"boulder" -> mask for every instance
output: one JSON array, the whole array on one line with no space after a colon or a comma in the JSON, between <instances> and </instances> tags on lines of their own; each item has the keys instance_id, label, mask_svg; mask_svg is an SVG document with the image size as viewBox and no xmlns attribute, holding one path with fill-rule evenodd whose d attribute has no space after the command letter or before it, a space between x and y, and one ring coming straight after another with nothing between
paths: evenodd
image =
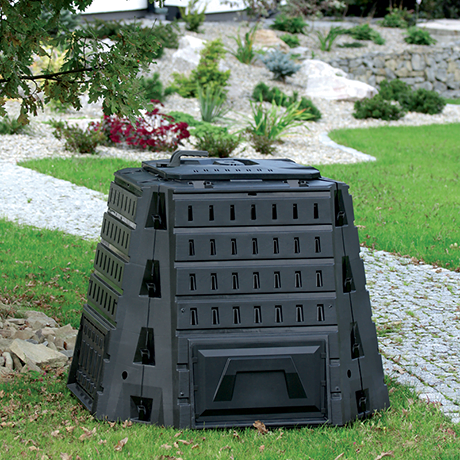
<instances>
[{"instance_id":1,"label":"boulder","mask_svg":"<svg viewBox=\"0 0 460 460\"><path fill-rule=\"evenodd\" d=\"M200 58L200 51L204 48L206 41L189 35L185 35L184 37L180 38L179 43L179 47L177 51L172 55L172 59L175 60L179 59L188 63L191 67L195 67L198 65Z\"/></svg>"},{"instance_id":2,"label":"boulder","mask_svg":"<svg viewBox=\"0 0 460 460\"><path fill-rule=\"evenodd\" d=\"M370 98L377 94L377 89L365 83L358 81L346 78L347 74L340 69L335 68L321 61L315 60L305 60L298 73L308 76L306 91L304 92L306 96L334 100L343 100L354 101L366 98Z\"/></svg>"},{"instance_id":3,"label":"boulder","mask_svg":"<svg viewBox=\"0 0 460 460\"><path fill-rule=\"evenodd\" d=\"M290 50L289 46L282 40L278 38L275 32L271 30L267 29L258 29L255 34L254 41L254 48L259 49L276 48L284 52L289 52Z\"/></svg>"},{"instance_id":4,"label":"boulder","mask_svg":"<svg viewBox=\"0 0 460 460\"><path fill-rule=\"evenodd\" d=\"M5 360L5 368L11 370L13 370L13 360L11 354L8 352L4 352L2 355L2 356Z\"/></svg>"},{"instance_id":5,"label":"boulder","mask_svg":"<svg viewBox=\"0 0 460 460\"><path fill-rule=\"evenodd\" d=\"M47 347L42 344L36 345L16 338L11 345L11 351L18 356L20 360L24 363L32 362L35 365L39 367L49 366L55 368L64 366L68 360L66 356Z\"/></svg>"}]
</instances>

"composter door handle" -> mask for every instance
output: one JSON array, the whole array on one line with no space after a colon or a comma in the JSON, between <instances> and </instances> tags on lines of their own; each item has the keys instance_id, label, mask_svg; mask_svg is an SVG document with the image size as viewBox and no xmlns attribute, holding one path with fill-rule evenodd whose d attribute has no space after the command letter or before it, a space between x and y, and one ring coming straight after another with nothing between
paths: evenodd
<instances>
[{"instance_id":1,"label":"composter door handle","mask_svg":"<svg viewBox=\"0 0 460 460\"><path fill-rule=\"evenodd\" d=\"M171 155L170 162L168 166L169 167L179 167L180 165L180 159L183 155L184 156L208 157L209 153L207 151L203 151L195 150L197 151L185 150L177 150Z\"/></svg>"}]
</instances>

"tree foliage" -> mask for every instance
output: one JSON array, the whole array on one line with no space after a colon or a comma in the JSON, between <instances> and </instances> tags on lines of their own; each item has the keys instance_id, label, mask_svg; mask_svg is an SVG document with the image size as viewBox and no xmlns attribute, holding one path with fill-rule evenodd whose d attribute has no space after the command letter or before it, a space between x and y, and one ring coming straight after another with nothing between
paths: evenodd
<instances>
[{"instance_id":1,"label":"tree foliage","mask_svg":"<svg viewBox=\"0 0 460 460\"><path fill-rule=\"evenodd\" d=\"M54 100L69 104L77 110L81 108L80 95L87 91L90 103L102 99L105 114L136 114L141 107L143 99L137 78L139 71L146 68L153 61L158 45L155 35L150 28L125 28L109 43L78 29L70 30L66 21L61 20L66 10L74 14L83 11L93 0L0 0L0 117L6 114L4 105L7 98L20 99L21 107L19 121L24 124L29 123L29 113L36 115L38 109L43 108L44 103ZM50 46L56 47L65 54L63 62L58 70L49 68L34 74L31 68L35 56L48 56Z\"/></svg>"}]
</instances>

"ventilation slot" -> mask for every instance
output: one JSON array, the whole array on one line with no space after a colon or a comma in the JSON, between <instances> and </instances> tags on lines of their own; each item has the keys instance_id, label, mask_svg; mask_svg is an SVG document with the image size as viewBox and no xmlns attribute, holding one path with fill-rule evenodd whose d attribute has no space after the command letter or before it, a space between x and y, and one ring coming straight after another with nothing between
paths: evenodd
<instances>
[{"instance_id":1,"label":"ventilation slot","mask_svg":"<svg viewBox=\"0 0 460 460\"><path fill-rule=\"evenodd\" d=\"M111 289L96 278L90 278L88 293L88 299L93 305L97 307L110 317L115 320L116 314L116 308L118 300L118 294Z\"/></svg>"},{"instance_id":2,"label":"ventilation slot","mask_svg":"<svg viewBox=\"0 0 460 460\"><path fill-rule=\"evenodd\" d=\"M297 305L296 308L296 322L304 322L304 317L303 306L301 305Z\"/></svg>"},{"instance_id":3,"label":"ventilation slot","mask_svg":"<svg viewBox=\"0 0 460 460\"><path fill-rule=\"evenodd\" d=\"M218 290L217 275L218 274L211 274L211 290Z\"/></svg>"},{"instance_id":4,"label":"ventilation slot","mask_svg":"<svg viewBox=\"0 0 460 460\"><path fill-rule=\"evenodd\" d=\"M272 219L275 220L277 219L277 206L276 204L272 204Z\"/></svg>"},{"instance_id":5,"label":"ventilation slot","mask_svg":"<svg viewBox=\"0 0 460 460\"><path fill-rule=\"evenodd\" d=\"M262 322L261 309L261 307L259 306L255 306L254 309L254 323L258 324Z\"/></svg>"},{"instance_id":6,"label":"ventilation slot","mask_svg":"<svg viewBox=\"0 0 460 460\"><path fill-rule=\"evenodd\" d=\"M196 308L191 308L190 311L190 325L194 326L197 325L198 325L198 313Z\"/></svg>"},{"instance_id":7,"label":"ventilation slot","mask_svg":"<svg viewBox=\"0 0 460 460\"><path fill-rule=\"evenodd\" d=\"M213 205L210 205L209 208L209 221L214 221L214 210Z\"/></svg>"},{"instance_id":8,"label":"ventilation slot","mask_svg":"<svg viewBox=\"0 0 460 460\"><path fill-rule=\"evenodd\" d=\"M252 239L252 251L253 255L257 255L258 253L258 242L256 238Z\"/></svg>"},{"instance_id":9,"label":"ventilation slot","mask_svg":"<svg viewBox=\"0 0 460 460\"><path fill-rule=\"evenodd\" d=\"M218 325L219 323L219 311L217 307L215 307L211 309L212 323L214 325Z\"/></svg>"},{"instance_id":10,"label":"ventilation slot","mask_svg":"<svg viewBox=\"0 0 460 460\"><path fill-rule=\"evenodd\" d=\"M189 256L195 256L195 251L194 240L192 239L193 240L189 240Z\"/></svg>"},{"instance_id":11,"label":"ventilation slot","mask_svg":"<svg viewBox=\"0 0 460 460\"><path fill-rule=\"evenodd\" d=\"M240 324L241 322L240 312L240 308L238 307L233 307L233 324Z\"/></svg>"},{"instance_id":12,"label":"ventilation slot","mask_svg":"<svg viewBox=\"0 0 460 460\"><path fill-rule=\"evenodd\" d=\"M239 286L238 273L232 273L232 289L235 290L239 289Z\"/></svg>"},{"instance_id":13,"label":"ventilation slot","mask_svg":"<svg viewBox=\"0 0 460 460\"><path fill-rule=\"evenodd\" d=\"M214 239L211 239L210 242L210 254L211 256L215 256L216 254L216 244Z\"/></svg>"},{"instance_id":14,"label":"ventilation slot","mask_svg":"<svg viewBox=\"0 0 460 460\"><path fill-rule=\"evenodd\" d=\"M316 287L321 287L323 286L322 271L316 271Z\"/></svg>"},{"instance_id":15,"label":"ventilation slot","mask_svg":"<svg viewBox=\"0 0 460 460\"><path fill-rule=\"evenodd\" d=\"M278 238L273 238L273 252L274 254L278 254L279 252L279 242Z\"/></svg>"},{"instance_id":16,"label":"ventilation slot","mask_svg":"<svg viewBox=\"0 0 460 460\"><path fill-rule=\"evenodd\" d=\"M231 254L233 255L237 255L237 244L236 239L231 239Z\"/></svg>"},{"instance_id":17,"label":"ventilation slot","mask_svg":"<svg viewBox=\"0 0 460 460\"><path fill-rule=\"evenodd\" d=\"M160 265L159 261L154 261L148 260L144 272L144 276L139 295L147 295L150 297L161 297L160 269Z\"/></svg>"},{"instance_id":18,"label":"ventilation slot","mask_svg":"<svg viewBox=\"0 0 460 460\"><path fill-rule=\"evenodd\" d=\"M260 282L259 273L257 272L255 273L253 273L253 289L260 289Z\"/></svg>"},{"instance_id":19,"label":"ventilation slot","mask_svg":"<svg viewBox=\"0 0 460 460\"><path fill-rule=\"evenodd\" d=\"M300 241L298 237L295 237L294 240L294 253L300 253Z\"/></svg>"},{"instance_id":20,"label":"ventilation slot","mask_svg":"<svg viewBox=\"0 0 460 460\"><path fill-rule=\"evenodd\" d=\"M188 207L188 221L193 221L193 208L190 204Z\"/></svg>"},{"instance_id":21,"label":"ventilation slot","mask_svg":"<svg viewBox=\"0 0 460 460\"><path fill-rule=\"evenodd\" d=\"M275 306L275 323L281 323L283 322L282 307L283 306Z\"/></svg>"},{"instance_id":22,"label":"ventilation slot","mask_svg":"<svg viewBox=\"0 0 460 460\"><path fill-rule=\"evenodd\" d=\"M315 237L315 253L319 253L321 252L321 248L320 237Z\"/></svg>"},{"instance_id":23,"label":"ventilation slot","mask_svg":"<svg viewBox=\"0 0 460 460\"><path fill-rule=\"evenodd\" d=\"M293 219L298 219L298 208L297 204L293 204Z\"/></svg>"},{"instance_id":24,"label":"ventilation slot","mask_svg":"<svg viewBox=\"0 0 460 460\"><path fill-rule=\"evenodd\" d=\"M325 321L324 305L320 304L318 305L317 306L317 321L321 321L319 322Z\"/></svg>"},{"instance_id":25,"label":"ventilation slot","mask_svg":"<svg viewBox=\"0 0 460 460\"><path fill-rule=\"evenodd\" d=\"M295 272L295 288L301 288L302 286L301 272L300 271L296 271L298 272Z\"/></svg>"},{"instance_id":26,"label":"ventilation slot","mask_svg":"<svg viewBox=\"0 0 460 460\"><path fill-rule=\"evenodd\" d=\"M234 205L230 205L230 220L235 220L235 207Z\"/></svg>"},{"instance_id":27,"label":"ventilation slot","mask_svg":"<svg viewBox=\"0 0 460 460\"><path fill-rule=\"evenodd\" d=\"M275 272L274 275L274 288L277 289L281 288L281 283L280 272Z\"/></svg>"},{"instance_id":28,"label":"ventilation slot","mask_svg":"<svg viewBox=\"0 0 460 460\"><path fill-rule=\"evenodd\" d=\"M318 203L314 203L313 210L314 219L318 219L319 218L319 214Z\"/></svg>"},{"instance_id":29,"label":"ventilation slot","mask_svg":"<svg viewBox=\"0 0 460 460\"><path fill-rule=\"evenodd\" d=\"M251 220L256 220L256 206L257 205L253 204L251 206Z\"/></svg>"},{"instance_id":30,"label":"ventilation slot","mask_svg":"<svg viewBox=\"0 0 460 460\"><path fill-rule=\"evenodd\" d=\"M166 201L164 193L156 193L155 191L152 195L146 223L146 227L150 228L152 227L156 229L166 229Z\"/></svg>"},{"instance_id":31,"label":"ventilation slot","mask_svg":"<svg viewBox=\"0 0 460 460\"><path fill-rule=\"evenodd\" d=\"M194 274L190 274L189 279L189 285L190 291L195 291L197 287L196 284L196 275Z\"/></svg>"},{"instance_id":32,"label":"ventilation slot","mask_svg":"<svg viewBox=\"0 0 460 460\"><path fill-rule=\"evenodd\" d=\"M142 327L140 332L137 346L134 358L134 363L146 365L155 365L154 337L153 329L151 328Z\"/></svg>"}]
</instances>

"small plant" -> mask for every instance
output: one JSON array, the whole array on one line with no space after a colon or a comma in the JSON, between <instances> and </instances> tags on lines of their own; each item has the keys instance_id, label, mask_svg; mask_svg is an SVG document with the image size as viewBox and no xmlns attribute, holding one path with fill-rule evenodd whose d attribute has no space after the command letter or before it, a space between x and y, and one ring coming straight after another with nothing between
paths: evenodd
<instances>
[{"instance_id":1,"label":"small plant","mask_svg":"<svg viewBox=\"0 0 460 460\"><path fill-rule=\"evenodd\" d=\"M339 35L343 34L343 29L340 27L331 27L326 36L321 32L323 31L317 30L316 33L320 46L321 51L325 51L329 52L331 49L334 42L338 37Z\"/></svg>"},{"instance_id":2,"label":"small plant","mask_svg":"<svg viewBox=\"0 0 460 460\"><path fill-rule=\"evenodd\" d=\"M66 122L58 122L54 121L51 125L55 128L53 135L58 139L65 139L65 149L83 154L95 154L97 146L104 143L106 140L104 133L102 131L100 126L93 123L84 129Z\"/></svg>"},{"instance_id":3,"label":"small plant","mask_svg":"<svg viewBox=\"0 0 460 460\"><path fill-rule=\"evenodd\" d=\"M368 98L361 101L355 101L353 116L358 119L375 118L389 121L390 120L398 120L406 114L400 106L384 99L379 95L377 95L372 98Z\"/></svg>"},{"instance_id":4,"label":"small plant","mask_svg":"<svg viewBox=\"0 0 460 460\"><path fill-rule=\"evenodd\" d=\"M415 24L415 18L412 11L407 10L406 8L402 9L398 8L390 8L388 13L380 23L381 26L391 28L406 28L410 26Z\"/></svg>"},{"instance_id":5,"label":"small plant","mask_svg":"<svg viewBox=\"0 0 460 460\"><path fill-rule=\"evenodd\" d=\"M267 136L255 134L256 133L248 132L250 143L255 150L260 153L266 155L273 154L276 149L275 145L275 141L273 139L269 139Z\"/></svg>"},{"instance_id":6,"label":"small plant","mask_svg":"<svg viewBox=\"0 0 460 460\"><path fill-rule=\"evenodd\" d=\"M347 42L337 45L340 48L361 48L367 46L365 43L359 42Z\"/></svg>"},{"instance_id":7,"label":"small plant","mask_svg":"<svg viewBox=\"0 0 460 460\"><path fill-rule=\"evenodd\" d=\"M172 85L168 88L186 98L197 97L197 85L206 90L207 86L223 88L225 87L230 77L230 70L224 71L220 71L218 67L220 61L225 55L225 50L221 38L207 43L200 53L201 57L197 68L192 71L190 77L177 73L172 74L174 80Z\"/></svg>"},{"instance_id":8,"label":"small plant","mask_svg":"<svg viewBox=\"0 0 460 460\"><path fill-rule=\"evenodd\" d=\"M257 136L264 136L273 141L278 140L283 136L286 135L286 132L295 127L303 125L303 121L298 121L298 117L302 111L299 109L300 101L286 108L286 110L282 110L277 104L273 103L269 110L264 107L262 102L256 103L250 101L252 112L252 120L248 118L248 125L246 131Z\"/></svg>"},{"instance_id":9,"label":"small plant","mask_svg":"<svg viewBox=\"0 0 460 460\"><path fill-rule=\"evenodd\" d=\"M284 41L290 48L294 48L300 46L300 42L299 38L295 35L287 34L283 34L285 35L280 36L280 39Z\"/></svg>"},{"instance_id":10,"label":"small plant","mask_svg":"<svg viewBox=\"0 0 460 460\"><path fill-rule=\"evenodd\" d=\"M109 141L116 144L123 143L127 145L154 151L171 151L176 150L182 139L189 138L188 124L182 122L176 123L172 116L161 113L159 108L155 107L152 111L147 112L144 117L139 117L136 121L134 125L126 118L120 118L116 115L104 116L103 121L94 125L94 129L101 129ZM159 101L150 101L153 103L162 106Z\"/></svg>"},{"instance_id":11,"label":"small plant","mask_svg":"<svg viewBox=\"0 0 460 460\"><path fill-rule=\"evenodd\" d=\"M186 24L186 29L193 32L200 32L199 28L201 27L205 20L205 13L207 5L206 4L201 12L197 6L199 0L189 0L187 7L178 7L181 14L181 18Z\"/></svg>"},{"instance_id":12,"label":"small plant","mask_svg":"<svg viewBox=\"0 0 460 460\"><path fill-rule=\"evenodd\" d=\"M0 135L16 134L20 134L27 133L27 130L23 124L19 122L16 118L10 118L8 115L0 119Z\"/></svg>"},{"instance_id":13,"label":"small plant","mask_svg":"<svg viewBox=\"0 0 460 460\"><path fill-rule=\"evenodd\" d=\"M221 87L217 87L209 86L204 89L198 86L197 91L200 110L203 121L211 123L223 118L230 110L226 103L226 97Z\"/></svg>"},{"instance_id":14,"label":"small plant","mask_svg":"<svg viewBox=\"0 0 460 460\"><path fill-rule=\"evenodd\" d=\"M288 107L297 102L298 100L298 93L294 91L292 96L289 96L276 87L270 88L263 82L259 82L254 89L252 95L253 100L258 101L273 102L279 106ZM321 117L321 113L311 100L305 97L301 97L298 109L302 111L299 115L299 120L306 120L307 117L309 121L318 121Z\"/></svg>"},{"instance_id":15,"label":"small plant","mask_svg":"<svg viewBox=\"0 0 460 460\"><path fill-rule=\"evenodd\" d=\"M427 30L419 28L414 26L407 29L407 34L404 38L405 42L409 44L422 45L431 45L437 42L434 38L433 39Z\"/></svg>"},{"instance_id":16,"label":"small plant","mask_svg":"<svg viewBox=\"0 0 460 460\"><path fill-rule=\"evenodd\" d=\"M160 80L160 76L158 72L156 72L150 77L146 77L142 76L140 79L140 83L142 91L144 92L144 96L147 101L154 100L158 100L161 102L169 95L173 92L170 88L163 89L163 85Z\"/></svg>"},{"instance_id":17,"label":"small plant","mask_svg":"<svg viewBox=\"0 0 460 460\"><path fill-rule=\"evenodd\" d=\"M371 28L366 22L365 24L361 24L353 27L349 29L344 30L343 33L351 35L352 38L356 40L369 40L373 41L376 45L384 45L385 41L378 32Z\"/></svg>"},{"instance_id":18,"label":"small plant","mask_svg":"<svg viewBox=\"0 0 460 460\"><path fill-rule=\"evenodd\" d=\"M195 136L197 140L194 145L195 149L208 151L210 156L222 158L226 158L237 148L241 141L241 136L232 135L225 130L219 133L208 132Z\"/></svg>"},{"instance_id":19,"label":"small plant","mask_svg":"<svg viewBox=\"0 0 460 460\"><path fill-rule=\"evenodd\" d=\"M402 106L409 99L412 91L411 87L406 83L398 79L394 79L390 81L384 80L380 83L380 87L379 94L383 99L391 101L398 101Z\"/></svg>"},{"instance_id":20,"label":"small plant","mask_svg":"<svg viewBox=\"0 0 460 460\"><path fill-rule=\"evenodd\" d=\"M420 88L412 92L410 97L405 108L410 111L428 114L432 115L441 113L445 107L446 103L445 99L440 96L437 92Z\"/></svg>"},{"instance_id":21,"label":"small plant","mask_svg":"<svg viewBox=\"0 0 460 460\"><path fill-rule=\"evenodd\" d=\"M235 41L237 48L234 52L229 50L230 54L234 56L242 63L247 64L251 64L254 60L256 56L256 51L255 53L254 48L255 35L258 28L257 22L249 31L245 33L244 38L242 38L239 34L240 29L238 29L238 35L235 37L228 37Z\"/></svg>"},{"instance_id":22,"label":"small plant","mask_svg":"<svg viewBox=\"0 0 460 460\"><path fill-rule=\"evenodd\" d=\"M269 27L276 30L288 32L292 34L301 33L303 34L305 28L307 24L301 16L289 16L282 14L276 16L274 23Z\"/></svg>"},{"instance_id":23,"label":"small plant","mask_svg":"<svg viewBox=\"0 0 460 460\"><path fill-rule=\"evenodd\" d=\"M295 64L289 56L279 50L274 50L261 57L260 58L265 65L274 75L275 80L280 80L285 83L286 77L291 76L299 70L301 66L299 64Z\"/></svg>"}]
</instances>

